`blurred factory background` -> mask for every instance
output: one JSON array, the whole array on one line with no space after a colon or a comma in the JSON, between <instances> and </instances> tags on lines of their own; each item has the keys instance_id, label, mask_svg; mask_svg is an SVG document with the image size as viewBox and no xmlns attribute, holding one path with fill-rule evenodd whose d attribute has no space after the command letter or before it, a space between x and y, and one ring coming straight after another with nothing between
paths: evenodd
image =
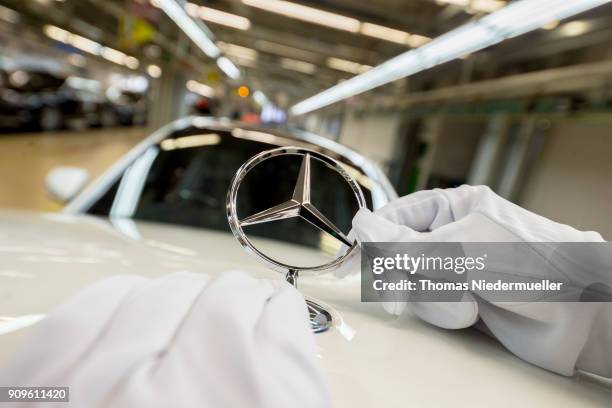
<instances>
[{"instance_id":1,"label":"blurred factory background","mask_svg":"<svg viewBox=\"0 0 612 408\"><path fill-rule=\"evenodd\" d=\"M484 183L506 198L554 220L612 236L612 5L602 0L369 0L191 0L0 0L0 206L42 210L60 210L46 196L43 184L46 172L58 164L80 166L97 175L148 134L176 118L188 115L213 115L265 126L301 128L350 146L379 164L401 196L422 189Z\"/></svg>"}]
</instances>

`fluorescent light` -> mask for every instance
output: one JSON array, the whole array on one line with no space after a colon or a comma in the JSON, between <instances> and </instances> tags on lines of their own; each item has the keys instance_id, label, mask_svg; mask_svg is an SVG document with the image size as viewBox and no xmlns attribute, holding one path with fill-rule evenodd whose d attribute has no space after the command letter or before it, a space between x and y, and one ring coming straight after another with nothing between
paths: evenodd
<instances>
[{"instance_id":1,"label":"fluorescent light","mask_svg":"<svg viewBox=\"0 0 612 408\"><path fill-rule=\"evenodd\" d=\"M251 25L250 20L244 17L233 14L215 9L198 5L193 3L187 3L184 8L190 16L195 18L199 18L205 21L241 30L248 30Z\"/></svg>"},{"instance_id":2,"label":"fluorescent light","mask_svg":"<svg viewBox=\"0 0 612 408\"><path fill-rule=\"evenodd\" d=\"M132 56L129 56L122 52L109 47L102 47L100 52L100 56L107 60L115 63L119 65L123 65L131 69L137 69L140 64L138 59Z\"/></svg>"},{"instance_id":3,"label":"fluorescent light","mask_svg":"<svg viewBox=\"0 0 612 408\"><path fill-rule=\"evenodd\" d=\"M236 67L234 63L225 57L219 57L217 60L217 66L229 77L233 79L239 79L241 76L240 70Z\"/></svg>"},{"instance_id":4,"label":"fluorescent light","mask_svg":"<svg viewBox=\"0 0 612 408\"><path fill-rule=\"evenodd\" d=\"M45 25L43 28L43 33L52 39L72 46L86 52L103 58L116 64L125 66L131 69L137 69L140 64L138 59L113 48L104 46L92 40L52 25ZM77 60L75 55L70 55L69 60L73 65L82 66L86 63L83 59Z\"/></svg>"},{"instance_id":5,"label":"fluorescent light","mask_svg":"<svg viewBox=\"0 0 612 408\"><path fill-rule=\"evenodd\" d=\"M157 78L161 77L162 73L162 69L157 65L153 64L151 64L147 66L147 74L153 78Z\"/></svg>"},{"instance_id":6,"label":"fluorescent light","mask_svg":"<svg viewBox=\"0 0 612 408\"><path fill-rule=\"evenodd\" d=\"M466 12L471 13L489 13L497 10L505 6L507 2L502 0L435 0L439 4L449 4L464 8Z\"/></svg>"},{"instance_id":7,"label":"fluorescent light","mask_svg":"<svg viewBox=\"0 0 612 408\"><path fill-rule=\"evenodd\" d=\"M410 45L410 40L411 34L403 31L371 23L362 22L357 19L294 3L282 0L241 0L244 4L278 14L312 23L355 33L359 32L365 35L393 42ZM413 41L413 43L418 40L421 36L417 36ZM493 0L481 0L484 1L495 1Z\"/></svg>"},{"instance_id":8,"label":"fluorescent light","mask_svg":"<svg viewBox=\"0 0 612 408\"><path fill-rule=\"evenodd\" d=\"M44 25L43 30L45 35L54 40L71 45L76 48L94 55L100 55L103 48L101 44L89 39L52 25Z\"/></svg>"},{"instance_id":9,"label":"fluorescent light","mask_svg":"<svg viewBox=\"0 0 612 408\"><path fill-rule=\"evenodd\" d=\"M197 135L181 137L174 139L164 139L160 144L161 149L166 151L187 148L206 146L215 145L220 143L221 138L218 134L209 134Z\"/></svg>"},{"instance_id":10,"label":"fluorescent light","mask_svg":"<svg viewBox=\"0 0 612 408\"><path fill-rule=\"evenodd\" d=\"M256 102L257 103L261 106L263 106L269 103L269 102L267 98L263 92L258 90L253 93L253 97Z\"/></svg>"},{"instance_id":11,"label":"fluorescent light","mask_svg":"<svg viewBox=\"0 0 612 408\"><path fill-rule=\"evenodd\" d=\"M367 65L359 64L359 63L338 58L331 57L327 59L327 66L334 69L354 74L362 73L368 70L373 67Z\"/></svg>"},{"instance_id":12,"label":"fluorescent light","mask_svg":"<svg viewBox=\"0 0 612 408\"><path fill-rule=\"evenodd\" d=\"M206 97L213 97L215 93L213 88L209 86L194 80L189 80L186 84L187 89L192 92L200 95Z\"/></svg>"},{"instance_id":13,"label":"fluorescent light","mask_svg":"<svg viewBox=\"0 0 612 408\"><path fill-rule=\"evenodd\" d=\"M474 12L490 13L495 11L505 6L507 2L499 0L472 0L469 6L470 9Z\"/></svg>"},{"instance_id":14,"label":"fluorescent light","mask_svg":"<svg viewBox=\"0 0 612 408\"><path fill-rule=\"evenodd\" d=\"M137 69L140 65L140 63L138 59L132 56L126 56L124 60L124 65L131 69Z\"/></svg>"},{"instance_id":15,"label":"fluorescent light","mask_svg":"<svg viewBox=\"0 0 612 408\"><path fill-rule=\"evenodd\" d=\"M257 66L256 60L249 59L247 58L243 58L236 56L229 56L229 59L235 64L244 67L251 67L253 68Z\"/></svg>"},{"instance_id":16,"label":"fluorescent light","mask_svg":"<svg viewBox=\"0 0 612 408\"><path fill-rule=\"evenodd\" d=\"M365 35L401 44L406 44L410 38L411 34L400 30L394 29L379 25L370 23L364 22L361 26L360 32Z\"/></svg>"},{"instance_id":17,"label":"fluorescent light","mask_svg":"<svg viewBox=\"0 0 612 408\"><path fill-rule=\"evenodd\" d=\"M424 44L430 41L432 39L430 37L414 34L412 34L407 41L407 43L410 47L415 48L419 47Z\"/></svg>"},{"instance_id":18,"label":"fluorescent light","mask_svg":"<svg viewBox=\"0 0 612 408\"><path fill-rule=\"evenodd\" d=\"M296 60L288 58L280 58L280 66L283 68L303 73L308 74L313 74L316 69L315 65L307 62Z\"/></svg>"},{"instance_id":19,"label":"fluorescent light","mask_svg":"<svg viewBox=\"0 0 612 408\"><path fill-rule=\"evenodd\" d=\"M199 16L201 19L222 25L241 30L248 30L251 25L250 20L244 17L225 12L202 6L201 6L199 10Z\"/></svg>"},{"instance_id":20,"label":"fluorescent light","mask_svg":"<svg viewBox=\"0 0 612 408\"><path fill-rule=\"evenodd\" d=\"M201 26L193 19L188 15L184 8L179 5L176 0L156 0L156 5L160 7L195 44L208 56L211 58L216 58L221 54L219 49Z\"/></svg>"},{"instance_id":21,"label":"fluorescent light","mask_svg":"<svg viewBox=\"0 0 612 408\"><path fill-rule=\"evenodd\" d=\"M222 50L225 55L236 57L240 59L253 60L253 61L257 60L258 54L256 50L234 44L222 42L217 42L218 47Z\"/></svg>"},{"instance_id":22,"label":"fluorescent light","mask_svg":"<svg viewBox=\"0 0 612 408\"><path fill-rule=\"evenodd\" d=\"M241 0L244 4L278 14L312 23L350 32L359 32L361 24L359 20L349 17L302 5L282 0Z\"/></svg>"},{"instance_id":23,"label":"fluorescent light","mask_svg":"<svg viewBox=\"0 0 612 408\"><path fill-rule=\"evenodd\" d=\"M403 31L375 24L365 22L362 23L360 32L365 35L401 44L405 44L413 48L418 47L431 40L429 37L410 33Z\"/></svg>"},{"instance_id":24,"label":"fluorescent light","mask_svg":"<svg viewBox=\"0 0 612 408\"><path fill-rule=\"evenodd\" d=\"M103 47L102 45L94 41L76 34L71 34L68 43L76 48L94 55L100 55Z\"/></svg>"},{"instance_id":25,"label":"fluorescent light","mask_svg":"<svg viewBox=\"0 0 612 408\"><path fill-rule=\"evenodd\" d=\"M103 58L120 65L123 65L124 62L126 57L126 54L120 51L113 49L109 47L103 47L100 54Z\"/></svg>"},{"instance_id":26,"label":"fluorescent light","mask_svg":"<svg viewBox=\"0 0 612 408\"><path fill-rule=\"evenodd\" d=\"M388 83L498 43L502 41L539 28L552 21L564 19L598 6L608 3L612 0L584 0L578 1L556 0L521 0L512 3L474 22L470 22L441 36L436 38L417 49L408 51L366 72L336 85L293 106L289 111L296 116L309 112Z\"/></svg>"},{"instance_id":27,"label":"fluorescent light","mask_svg":"<svg viewBox=\"0 0 612 408\"><path fill-rule=\"evenodd\" d=\"M71 33L56 26L50 25L46 25L42 28L45 35L54 40L65 43L68 43Z\"/></svg>"},{"instance_id":28,"label":"fluorescent light","mask_svg":"<svg viewBox=\"0 0 612 408\"><path fill-rule=\"evenodd\" d=\"M499 42L503 39L485 26L477 23L468 23L456 29L433 40L419 49L423 63L427 67L431 67L451 60L494 44Z\"/></svg>"},{"instance_id":29,"label":"fluorescent light","mask_svg":"<svg viewBox=\"0 0 612 408\"><path fill-rule=\"evenodd\" d=\"M539 28L550 21L564 19L598 6L610 2L610 0L582 0L578 1L550 0L521 0L523 1L514 2L498 11L487 16L478 21L483 24L491 26L492 29L499 30L501 34L508 38L514 37Z\"/></svg>"},{"instance_id":30,"label":"fluorescent light","mask_svg":"<svg viewBox=\"0 0 612 408\"><path fill-rule=\"evenodd\" d=\"M567 36L576 36L581 35L587 32L590 26L589 22L581 21L574 21L564 24L559 30L562 35Z\"/></svg>"},{"instance_id":31,"label":"fluorescent light","mask_svg":"<svg viewBox=\"0 0 612 408\"><path fill-rule=\"evenodd\" d=\"M436 3L441 4L450 4L459 6L463 7L467 7L469 5L470 1L471 0L436 0Z\"/></svg>"},{"instance_id":32,"label":"fluorescent light","mask_svg":"<svg viewBox=\"0 0 612 408\"><path fill-rule=\"evenodd\" d=\"M256 66L256 62L258 57L258 52L253 49L234 44L222 42L218 42L217 45L222 50L224 54L228 56L232 61L241 66L253 67ZM229 68L230 70L233 68Z\"/></svg>"}]
</instances>

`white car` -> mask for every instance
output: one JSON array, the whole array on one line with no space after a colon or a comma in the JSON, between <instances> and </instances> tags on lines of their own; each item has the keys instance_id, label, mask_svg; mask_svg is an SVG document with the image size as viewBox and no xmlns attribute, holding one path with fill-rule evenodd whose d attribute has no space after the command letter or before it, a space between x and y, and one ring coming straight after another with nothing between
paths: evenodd
<instances>
[{"instance_id":1,"label":"white car","mask_svg":"<svg viewBox=\"0 0 612 408\"><path fill-rule=\"evenodd\" d=\"M226 224L225 201L228 186L237 168L252 155L276 146L295 145L316 149L342 162L363 188L369 207L380 207L397 195L379 169L359 154L327 139L298 131L287 134L248 128L231 122L206 118L186 118L170 124L143 141L83 192L75 194L85 181L82 171L66 168L52 172L47 186L56 197L70 201L62 214L42 214L11 211L0 214L0 364L6 361L30 329L51 309L83 286L115 274L162 275L179 270L202 271L212 275L231 269L240 269L264 278L283 279L281 275L264 267L241 249ZM301 277L299 290L330 309L334 325L330 330L315 335L319 350L319 360L337 407L409 407L482 406L595 407L612 406L611 384L587 375L568 378L545 371L516 358L495 340L475 330L446 331L424 323L408 312L398 318L387 315L378 303L361 303L359 276L340 280L328 275ZM298 264L311 264L332 258L338 244L315 230L291 221L271 229L269 224L253 231L260 246ZM242 185L246 194L240 200L241 207L252 212L281 201L295 182L300 160L264 166ZM355 204L342 182L331 177L318 178L313 167L313 199L320 210L348 231Z\"/></svg>"}]
</instances>

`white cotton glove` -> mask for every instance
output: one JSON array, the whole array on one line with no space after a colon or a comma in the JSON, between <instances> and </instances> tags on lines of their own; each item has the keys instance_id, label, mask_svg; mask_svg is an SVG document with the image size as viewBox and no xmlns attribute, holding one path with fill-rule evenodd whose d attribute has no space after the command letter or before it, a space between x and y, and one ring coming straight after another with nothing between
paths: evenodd
<instances>
[{"instance_id":1,"label":"white cotton glove","mask_svg":"<svg viewBox=\"0 0 612 408\"><path fill-rule=\"evenodd\" d=\"M511 351L520 357L544 368L569 376L578 368L612 378L612 303L551 303L541 302L516 304L490 301L466 292L462 302L414 302L410 304L412 311L423 320L443 328L454 329L469 327L481 319L493 335ZM486 186L464 186L453 189L422 191L398 199L373 213L365 209L360 210L354 218L351 235L361 242L604 242L597 232L583 232L532 213L498 196ZM339 277L359 270L359 257L354 257L336 273ZM386 310L393 314L400 314L407 305L403 300L382 303ZM600 267L581 272L580 281L601 281ZM571 275L573 270L563 271Z\"/></svg>"},{"instance_id":2,"label":"white cotton glove","mask_svg":"<svg viewBox=\"0 0 612 408\"><path fill-rule=\"evenodd\" d=\"M131 276L114 277L87 287L60 306L41 322L12 361L0 373L0 385L27 386L70 386L70 406L81 408L117 407L121 408L212 407L330 407L330 397L318 368L314 339L309 326L304 298L292 287L284 283L256 279L240 272L228 272L210 280L206 275L183 272L155 279ZM52 404L28 403L33 407L56 406Z\"/></svg>"}]
</instances>

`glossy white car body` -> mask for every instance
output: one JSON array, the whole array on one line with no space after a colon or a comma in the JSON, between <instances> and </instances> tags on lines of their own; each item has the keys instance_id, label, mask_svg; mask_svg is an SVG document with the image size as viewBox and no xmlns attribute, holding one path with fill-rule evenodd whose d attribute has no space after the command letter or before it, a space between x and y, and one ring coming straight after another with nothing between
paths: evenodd
<instances>
[{"instance_id":1,"label":"glossy white car body","mask_svg":"<svg viewBox=\"0 0 612 408\"><path fill-rule=\"evenodd\" d=\"M337 279L329 275L300 278L300 291L331 308L334 318L334 328L316 336L321 366L331 388L336 407L442 407L446 406L545 407L597 407L612 406L612 391L606 383L586 376L568 378L547 372L515 357L494 340L475 330L447 331L428 325L409 313L397 318L387 315L378 304L360 303L360 283L357 278ZM80 288L93 282L117 274L133 274L156 276L182 270L213 274L239 268L259 277L282 279L280 275L263 267L243 251L230 233L120 219L104 219L71 213L57 214L36 214L21 212L0 213L0 364L6 361L38 319ZM326 256L317 250L264 239L264 244L289 251L296 262L312 262Z\"/></svg>"}]
</instances>

